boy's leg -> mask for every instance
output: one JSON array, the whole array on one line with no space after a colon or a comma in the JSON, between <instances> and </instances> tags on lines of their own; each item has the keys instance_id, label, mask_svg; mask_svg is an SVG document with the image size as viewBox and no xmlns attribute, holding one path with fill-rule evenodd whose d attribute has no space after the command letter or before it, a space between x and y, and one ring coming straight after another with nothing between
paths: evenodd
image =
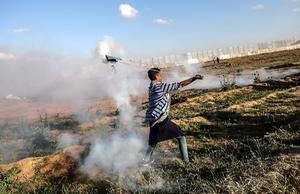
<instances>
[{"instance_id":1,"label":"boy's leg","mask_svg":"<svg viewBox=\"0 0 300 194\"><path fill-rule=\"evenodd\" d=\"M189 159L188 154L187 145L185 136L179 136L181 137L177 137L178 143L179 143L179 147L181 155L182 160L186 163L189 163Z\"/></svg>"},{"instance_id":2,"label":"boy's leg","mask_svg":"<svg viewBox=\"0 0 300 194\"><path fill-rule=\"evenodd\" d=\"M148 147L145 155L143 160L146 162L150 162L152 157L153 152L155 148L156 144L152 145L148 145Z\"/></svg>"}]
</instances>

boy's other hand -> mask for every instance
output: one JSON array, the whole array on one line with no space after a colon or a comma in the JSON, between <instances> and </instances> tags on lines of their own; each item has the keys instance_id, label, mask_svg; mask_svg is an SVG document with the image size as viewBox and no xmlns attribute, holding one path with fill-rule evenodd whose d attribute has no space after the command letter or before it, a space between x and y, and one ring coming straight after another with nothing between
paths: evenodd
<instances>
[{"instance_id":1,"label":"boy's other hand","mask_svg":"<svg viewBox=\"0 0 300 194\"><path fill-rule=\"evenodd\" d=\"M149 126L149 122L145 120L142 121L142 126L144 127L148 127Z\"/></svg>"},{"instance_id":2,"label":"boy's other hand","mask_svg":"<svg viewBox=\"0 0 300 194\"><path fill-rule=\"evenodd\" d=\"M203 76L198 74L194 76L194 79L199 79L199 80L203 79Z\"/></svg>"}]
</instances>

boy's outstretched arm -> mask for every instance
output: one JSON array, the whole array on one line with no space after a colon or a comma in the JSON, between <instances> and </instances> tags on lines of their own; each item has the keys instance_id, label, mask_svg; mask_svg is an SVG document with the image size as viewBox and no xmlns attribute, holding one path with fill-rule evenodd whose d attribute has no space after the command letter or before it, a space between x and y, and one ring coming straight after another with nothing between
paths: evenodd
<instances>
[{"instance_id":1,"label":"boy's outstretched arm","mask_svg":"<svg viewBox=\"0 0 300 194\"><path fill-rule=\"evenodd\" d=\"M161 88L162 86L162 91L165 93L171 92L172 91L177 90L181 87L183 87L187 85L188 85L194 81L198 79L202 79L204 77L200 75L197 75L193 77L186 80L180 82L170 83L162 83Z\"/></svg>"},{"instance_id":2,"label":"boy's outstretched arm","mask_svg":"<svg viewBox=\"0 0 300 194\"><path fill-rule=\"evenodd\" d=\"M203 76L201 75L195 75L195 76L186 80L180 82L181 87L182 87L186 86L190 84L196 80L201 79L203 79Z\"/></svg>"}]
</instances>

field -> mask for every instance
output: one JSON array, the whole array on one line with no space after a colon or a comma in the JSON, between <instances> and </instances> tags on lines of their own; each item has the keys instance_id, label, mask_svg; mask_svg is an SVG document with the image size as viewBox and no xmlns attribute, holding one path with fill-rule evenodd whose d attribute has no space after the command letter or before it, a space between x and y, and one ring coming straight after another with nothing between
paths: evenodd
<instances>
[{"instance_id":1,"label":"field","mask_svg":"<svg viewBox=\"0 0 300 194\"><path fill-rule=\"evenodd\" d=\"M131 168L121 173L98 171L90 177L80 173L80 167L90 151L90 145L88 139L93 138L100 139L115 132L118 127L118 120L120 116L117 108L109 100L97 99L82 103L84 107L88 107L83 114L75 116L76 111L66 105L52 105L38 104L34 102L24 102L16 107L12 108L16 103L0 102L7 107L0 112L0 144L0 193L296 193L300 192L300 72L280 78L270 78L261 81L260 75L253 75L255 83L240 87L235 85L234 81L228 83L222 82L219 89L197 90L193 89L173 93L170 117L186 132L189 154L192 163L185 165L180 159L176 140L167 141L160 144L154 154L155 162L152 166ZM279 71L292 69L300 70L300 50L294 50L226 60L217 65L209 62L203 66L205 74L228 75L247 69L252 70L263 68ZM59 146L59 135L64 132L71 132L81 137L76 144L66 147ZM138 105L140 110L135 119L140 122L146 107L145 96L133 98L134 103ZM145 142L147 141L148 127L144 126L136 130L141 132ZM38 108L43 111L38 114L31 113ZM20 113L26 111L30 112L20 117ZM17 107L24 107L22 111L16 111Z\"/></svg>"}]
</instances>

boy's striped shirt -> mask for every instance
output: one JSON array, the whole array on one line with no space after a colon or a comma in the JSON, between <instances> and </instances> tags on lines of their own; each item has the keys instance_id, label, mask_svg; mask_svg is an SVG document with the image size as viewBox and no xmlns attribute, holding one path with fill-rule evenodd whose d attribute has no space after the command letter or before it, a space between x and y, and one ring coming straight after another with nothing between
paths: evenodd
<instances>
[{"instance_id":1,"label":"boy's striped shirt","mask_svg":"<svg viewBox=\"0 0 300 194\"><path fill-rule=\"evenodd\" d=\"M176 90L180 88L180 84L179 82L171 83L164 83L153 81L152 81L149 88L148 107L146 114L146 121L150 122L154 122L160 118L165 112L167 108L169 99L167 95L170 92Z\"/></svg>"}]
</instances>

